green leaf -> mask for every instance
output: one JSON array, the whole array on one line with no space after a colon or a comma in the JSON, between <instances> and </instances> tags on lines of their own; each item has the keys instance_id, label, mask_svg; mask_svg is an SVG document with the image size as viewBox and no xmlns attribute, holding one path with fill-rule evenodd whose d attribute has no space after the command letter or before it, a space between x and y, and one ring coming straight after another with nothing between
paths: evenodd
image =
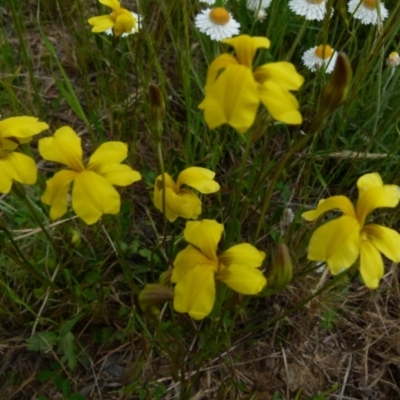
<instances>
[{"instance_id":1,"label":"green leaf","mask_svg":"<svg viewBox=\"0 0 400 400\"><path fill-rule=\"evenodd\" d=\"M85 281L91 284L93 284L97 283L101 280L102 276L101 272L99 270L95 270L90 272L85 276Z\"/></svg>"},{"instance_id":2,"label":"green leaf","mask_svg":"<svg viewBox=\"0 0 400 400\"><path fill-rule=\"evenodd\" d=\"M67 397L70 395L71 391L71 385L68 379L67 379L63 381L61 389L64 396Z\"/></svg>"},{"instance_id":3,"label":"green leaf","mask_svg":"<svg viewBox=\"0 0 400 400\"><path fill-rule=\"evenodd\" d=\"M67 399L70 400L85 400L85 398L82 394L78 393L72 395Z\"/></svg>"},{"instance_id":4,"label":"green leaf","mask_svg":"<svg viewBox=\"0 0 400 400\"><path fill-rule=\"evenodd\" d=\"M54 375L54 371L46 370L39 372L37 376L37 380L42 383L45 382L46 382L51 379Z\"/></svg>"},{"instance_id":5,"label":"green leaf","mask_svg":"<svg viewBox=\"0 0 400 400\"><path fill-rule=\"evenodd\" d=\"M56 375L54 378L54 384L56 388L61 390L62 389L62 385L64 381L63 377L60 375Z\"/></svg>"},{"instance_id":6,"label":"green leaf","mask_svg":"<svg viewBox=\"0 0 400 400\"><path fill-rule=\"evenodd\" d=\"M60 337L59 345L58 350L64 354L64 357L67 361L68 366L71 371L75 370L77 365L77 363L75 351L75 339L74 335L70 332L69 332L64 335L65 336Z\"/></svg>"},{"instance_id":7,"label":"green leaf","mask_svg":"<svg viewBox=\"0 0 400 400\"><path fill-rule=\"evenodd\" d=\"M37 333L36 335L26 340L27 344L27 349L33 351L38 351L43 350L45 351L51 349L53 345L57 342L57 334L54 332L49 331L47 332Z\"/></svg>"},{"instance_id":8,"label":"green leaf","mask_svg":"<svg viewBox=\"0 0 400 400\"><path fill-rule=\"evenodd\" d=\"M79 314L76 316L71 320L65 323L64 323L63 327L60 332L60 337L62 337L69 333L77 322L85 315L83 314Z\"/></svg>"}]
</instances>

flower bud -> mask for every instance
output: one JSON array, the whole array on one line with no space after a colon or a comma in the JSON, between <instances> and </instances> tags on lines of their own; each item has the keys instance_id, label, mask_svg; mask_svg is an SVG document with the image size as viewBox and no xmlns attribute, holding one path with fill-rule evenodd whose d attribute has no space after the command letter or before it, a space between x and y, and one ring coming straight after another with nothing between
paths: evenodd
<instances>
[{"instance_id":1,"label":"flower bud","mask_svg":"<svg viewBox=\"0 0 400 400\"><path fill-rule=\"evenodd\" d=\"M344 53L340 52L338 55L334 70L330 80L326 86L322 90L322 102L320 112L316 115L325 119L335 111L345 100L349 89L352 77L352 69L348 58Z\"/></svg>"},{"instance_id":2,"label":"flower bud","mask_svg":"<svg viewBox=\"0 0 400 400\"><path fill-rule=\"evenodd\" d=\"M288 247L283 243L279 243L277 247L276 252L274 258L272 262L272 267L270 273L268 278L267 276L267 292L270 294L278 292L282 290L291 281L292 275L292 263Z\"/></svg>"},{"instance_id":3,"label":"flower bud","mask_svg":"<svg viewBox=\"0 0 400 400\"><path fill-rule=\"evenodd\" d=\"M75 245L79 245L81 241L81 233L77 230L71 227L69 230L71 237L70 243Z\"/></svg>"},{"instance_id":4,"label":"flower bud","mask_svg":"<svg viewBox=\"0 0 400 400\"><path fill-rule=\"evenodd\" d=\"M157 140L161 140L162 130L162 122L165 116L165 106L162 94L158 86L151 83L149 86L149 103L151 123L153 124Z\"/></svg>"},{"instance_id":5,"label":"flower bud","mask_svg":"<svg viewBox=\"0 0 400 400\"><path fill-rule=\"evenodd\" d=\"M162 273L161 274L159 278L159 283L164 286L168 286L171 285L171 281L172 269L168 269Z\"/></svg>"},{"instance_id":6,"label":"flower bud","mask_svg":"<svg viewBox=\"0 0 400 400\"><path fill-rule=\"evenodd\" d=\"M24 187L20 182L14 181L13 182L12 189L12 193L16 195L19 199L25 199L26 197L26 192Z\"/></svg>"},{"instance_id":7,"label":"flower bud","mask_svg":"<svg viewBox=\"0 0 400 400\"><path fill-rule=\"evenodd\" d=\"M394 51L390 53L390 54L386 61L387 65L392 68L395 68L399 66L400 64L400 58L399 53L398 53Z\"/></svg>"},{"instance_id":8,"label":"flower bud","mask_svg":"<svg viewBox=\"0 0 400 400\"><path fill-rule=\"evenodd\" d=\"M173 299L173 290L163 285L157 284L147 284L144 288L139 295L139 303L140 307L143 311L150 319L154 320L158 320L159 312L157 305L164 303Z\"/></svg>"}]
</instances>

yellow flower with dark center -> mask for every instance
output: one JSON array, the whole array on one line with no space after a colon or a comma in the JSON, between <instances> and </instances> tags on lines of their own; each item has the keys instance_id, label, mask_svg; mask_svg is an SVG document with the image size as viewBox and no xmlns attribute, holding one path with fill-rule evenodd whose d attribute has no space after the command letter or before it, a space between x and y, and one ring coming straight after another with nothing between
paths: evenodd
<instances>
[{"instance_id":1,"label":"yellow flower with dark center","mask_svg":"<svg viewBox=\"0 0 400 400\"><path fill-rule=\"evenodd\" d=\"M174 262L174 266L171 278L171 282L176 284L174 290L174 309L179 312L188 314L194 319L202 319L210 313L215 302L216 286L216 281L221 281L236 292L247 295L253 295L259 293L267 283L266 279L259 269L265 257L265 253L258 250L253 246L247 243L236 245L218 255L217 247L224 229L223 225L214 220L204 220L187 222L184 232L184 239L190 243L185 249L179 252Z\"/></svg>"},{"instance_id":2,"label":"yellow flower with dark center","mask_svg":"<svg viewBox=\"0 0 400 400\"><path fill-rule=\"evenodd\" d=\"M191 167L182 171L179 175L176 184L168 173L164 173L166 190L165 197L165 208L166 218L173 223L179 216L189 219L195 219L200 215L202 203L195 193L189 189L181 187L185 185L189 186L204 194L214 193L220 189L219 184L214 181L215 173L205 168L195 167ZM162 180L162 176L160 175L156 178L154 190L154 205L159 211L163 212L163 207L162 203L163 199Z\"/></svg>"},{"instance_id":3,"label":"yellow flower with dark center","mask_svg":"<svg viewBox=\"0 0 400 400\"><path fill-rule=\"evenodd\" d=\"M89 159L87 165L83 164L81 141L77 134L69 127L65 126L57 130L53 137L41 139L39 143L39 152L44 159L66 165L70 168L57 172L46 184L46 189L41 199L46 204L51 206L50 213L51 219L57 219L67 212L68 191L73 181L72 198L72 207L78 216L88 224L92 224L98 221L103 214L117 214L120 209L120 196L114 186L126 186L141 179L139 172L132 170L129 166L120 164L127 156L127 144L117 141L102 143Z\"/></svg>"},{"instance_id":4,"label":"yellow flower with dark center","mask_svg":"<svg viewBox=\"0 0 400 400\"><path fill-rule=\"evenodd\" d=\"M352 266L360 256L360 272L366 286L371 289L377 288L384 273L384 267L381 253L394 262L400 262L400 234L392 229L375 224L365 224L367 216L376 208L385 207L396 207L400 199L400 188L396 185L384 185L379 173L371 173L362 176L357 183L359 197L355 208L346 196L334 196L320 202L317 209L303 213L302 217L309 221L313 221L326 212L335 209L341 210L344 215L319 227L312 235L308 251L308 259L310 260L326 262L332 274L335 275Z\"/></svg>"},{"instance_id":5,"label":"yellow flower with dark center","mask_svg":"<svg viewBox=\"0 0 400 400\"><path fill-rule=\"evenodd\" d=\"M138 22L135 14L124 8L122 8L118 0L99 0L99 2L103 4L112 9L112 13L109 15L104 15L90 18L88 21L89 24L93 25L92 32L105 32L112 28L113 34L117 37L123 35L137 32L139 28Z\"/></svg>"},{"instance_id":6,"label":"yellow flower with dark center","mask_svg":"<svg viewBox=\"0 0 400 400\"><path fill-rule=\"evenodd\" d=\"M0 193L9 193L11 189L13 180L25 184L35 184L37 177L37 169L35 161L26 155L15 151L20 144L28 143L32 137L49 128L47 124L43 122L39 122L37 118L26 116L13 117L0 121Z\"/></svg>"},{"instance_id":7,"label":"yellow flower with dark center","mask_svg":"<svg viewBox=\"0 0 400 400\"><path fill-rule=\"evenodd\" d=\"M242 35L221 41L234 47L237 56L223 54L216 58L209 66L205 89L206 95L199 108L204 110L204 117L209 128L213 129L223 124L229 124L240 133L244 133L251 127L254 122L260 102L265 106L274 119L290 124L300 124L302 120L297 100L289 91L299 89L303 83L304 78L298 74L294 66L288 62L267 63L253 70L252 62L257 50L261 48L269 48L270 42L266 37L251 37L247 35Z\"/></svg>"}]
</instances>

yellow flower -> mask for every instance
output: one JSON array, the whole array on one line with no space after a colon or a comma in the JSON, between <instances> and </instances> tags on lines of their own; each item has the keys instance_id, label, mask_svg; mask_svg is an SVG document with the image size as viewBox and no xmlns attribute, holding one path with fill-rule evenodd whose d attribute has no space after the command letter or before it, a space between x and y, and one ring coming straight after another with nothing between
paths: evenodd
<instances>
[{"instance_id":1,"label":"yellow flower","mask_svg":"<svg viewBox=\"0 0 400 400\"><path fill-rule=\"evenodd\" d=\"M125 36L128 34L137 32L139 29L138 17L136 13L132 13L128 10L121 7L118 0L99 0L99 2L109 7L114 11L109 15L104 15L90 18L88 21L89 24L93 25L92 32L106 32L111 29L113 34L117 37L121 36Z\"/></svg>"},{"instance_id":2,"label":"yellow flower","mask_svg":"<svg viewBox=\"0 0 400 400\"><path fill-rule=\"evenodd\" d=\"M270 42L266 37L251 37L247 35L242 35L221 41L235 47L236 57L229 54L223 54L216 58L209 66L205 90L206 95L199 108L204 110L204 116L209 128L213 129L225 123L231 125L238 133L244 133L251 127L254 122L259 105L261 101L274 119L290 124L300 124L302 120L297 100L288 90L298 90L303 83L304 78L296 72L295 66L288 62L267 63L253 70L252 63L257 50L261 48L269 48Z\"/></svg>"},{"instance_id":3,"label":"yellow flower","mask_svg":"<svg viewBox=\"0 0 400 400\"><path fill-rule=\"evenodd\" d=\"M171 278L171 282L175 283L174 294L174 309L179 312L188 314L194 319L199 320L207 316L212 310L215 300L216 286L215 281L221 281L238 293L252 295L259 293L266 284L266 279L259 269L265 257L265 253L246 243L236 245L217 256L217 247L224 229L223 225L214 220L188 221L184 233L185 240L190 243L183 251L179 252L174 262L174 266Z\"/></svg>"},{"instance_id":4,"label":"yellow flower","mask_svg":"<svg viewBox=\"0 0 400 400\"><path fill-rule=\"evenodd\" d=\"M200 199L190 190L186 188L182 188L183 184L194 188L200 192L205 194L214 193L220 189L219 184L213 180L215 173L207 169L198 167L191 167L184 170L179 174L176 184L169 174L164 173L166 190L165 197L165 207L166 217L169 221L173 222L180 216L187 219L195 219L200 215L202 203ZM162 199L162 176L160 175L156 178L154 192L154 205L159 211L163 212Z\"/></svg>"},{"instance_id":5,"label":"yellow flower","mask_svg":"<svg viewBox=\"0 0 400 400\"><path fill-rule=\"evenodd\" d=\"M37 169L35 161L26 155L14 151L20 144L27 143L32 139L32 137L49 128L47 124L43 122L39 122L37 118L26 116L8 118L0 122L0 193L9 193L11 189L13 180L25 184L35 184L37 177Z\"/></svg>"},{"instance_id":6,"label":"yellow flower","mask_svg":"<svg viewBox=\"0 0 400 400\"><path fill-rule=\"evenodd\" d=\"M400 188L395 185L384 185L379 173L372 173L361 176L357 183L359 197L355 208L346 196L334 196L320 202L317 209L303 213L302 217L309 221L313 221L324 213L333 209L340 209L344 215L318 228L312 235L308 252L308 260L325 261L330 269L331 273L335 275L348 268L360 257L360 272L366 286L371 289L377 288L384 272L384 268L381 253L394 262L400 262L400 234L389 228L374 224L365 224L366 217L376 208L385 207L396 207L400 199Z\"/></svg>"},{"instance_id":7,"label":"yellow flower","mask_svg":"<svg viewBox=\"0 0 400 400\"><path fill-rule=\"evenodd\" d=\"M137 171L132 170L129 166L120 164L127 156L127 147L125 143L115 141L102 144L93 154L85 167L82 159L82 153L81 140L70 127L65 126L57 130L53 137L41 139L39 143L39 152L44 159L66 165L70 168L57 172L53 177L47 181L45 192L40 200L51 206L50 215L53 220L60 217L67 212L67 203L70 184L74 182L72 192L72 207L78 216L88 224L92 224L98 221L102 214L117 214L120 209L120 197L113 185L126 186L142 178Z\"/></svg>"}]
</instances>

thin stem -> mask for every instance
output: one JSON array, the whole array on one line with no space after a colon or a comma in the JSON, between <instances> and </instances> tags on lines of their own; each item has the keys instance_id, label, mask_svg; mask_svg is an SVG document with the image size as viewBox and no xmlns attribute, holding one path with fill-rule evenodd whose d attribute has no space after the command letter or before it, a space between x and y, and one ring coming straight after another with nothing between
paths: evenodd
<instances>
[{"instance_id":1,"label":"thin stem","mask_svg":"<svg viewBox=\"0 0 400 400\"><path fill-rule=\"evenodd\" d=\"M9 4L11 8L13 18L17 33L21 50L23 54L28 71L30 81L34 90L34 103L39 106L42 104L37 83L34 74L31 61L32 59L28 53L25 41L22 29L23 30L20 19L20 13L18 13L15 7L16 2L14 0L10 0Z\"/></svg>"},{"instance_id":2,"label":"thin stem","mask_svg":"<svg viewBox=\"0 0 400 400\"><path fill-rule=\"evenodd\" d=\"M235 230L232 225L235 223L238 212L240 200L244 185L244 175L248 158L249 156L252 141L254 134L254 130L252 130L250 135L244 137L246 141L246 145L245 152L243 156L241 164L237 181L238 183L235 190L235 196L233 196L233 204L232 211L230 215L230 229L227 229L227 235L225 241L226 245L230 245L235 238Z\"/></svg>"},{"instance_id":3,"label":"thin stem","mask_svg":"<svg viewBox=\"0 0 400 400\"><path fill-rule=\"evenodd\" d=\"M290 61L291 57L292 57L294 52L296 48L303 36L306 30L308 22L307 19L305 19L290 49L287 54L285 59L286 61Z\"/></svg>"},{"instance_id":4,"label":"thin stem","mask_svg":"<svg viewBox=\"0 0 400 400\"><path fill-rule=\"evenodd\" d=\"M159 163L161 175L162 189L162 203L163 225L163 232L162 245L166 244L165 243L167 232L167 228L166 207L166 194L165 173L163 156L162 151L162 144L161 140L158 140L157 147Z\"/></svg>"},{"instance_id":5,"label":"thin stem","mask_svg":"<svg viewBox=\"0 0 400 400\"><path fill-rule=\"evenodd\" d=\"M315 133L312 129L311 132L302 137L299 141L292 146L281 160L276 167L272 180L269 186L265 197L263 203L260 214L259 220L255 234L253 239L253 243L257 242L263 223L265 214L269 207L273 192L277 181L279 177L281 172L288 161L297 151L304 147L311 138Z\"/></svg>"},{"instance_id":6,"label":"thin stem","mask_svg":"<svg viewBox=\"0 0 400 400\"><path fill-rule=\"evenodd\" d=\"M44 284L54 289L58 289L57 285L51 281L45 276L38 271L36 269L28 260L18 246L14 240L12 235L6 227L0 224L0 230L2 230L9 239L17 254L12 252L5 247L1 250L11 259L17 264L22 266L26 271L37 279Z\"/></svg>"},{"instance_id":7,"label":"thin stem","mask_svg":"<svg viewBox=\"0 0 400 400\"><path fill-rule=\"evenodd\" d=\"M28 208L36 223L38 224L46 238L52 249L54 253L54 256L57 257L57 251L51 236L46 228L43 224L41 219L38 214L37 211L32 205L29 198L28 197L24 197L25 204L26 204Z\"/></svg>"}]
</instances>

